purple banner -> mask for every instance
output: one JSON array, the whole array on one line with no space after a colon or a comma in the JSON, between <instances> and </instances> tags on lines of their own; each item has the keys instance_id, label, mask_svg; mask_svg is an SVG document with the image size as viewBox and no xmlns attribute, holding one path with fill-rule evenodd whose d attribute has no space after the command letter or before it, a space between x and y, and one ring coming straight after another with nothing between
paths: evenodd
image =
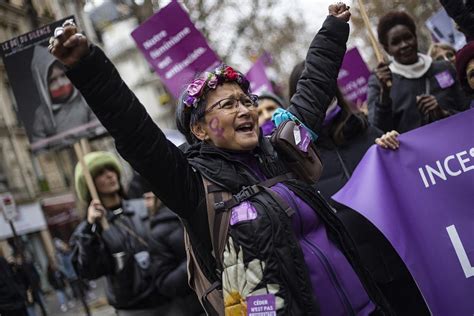
<instances>
[{"instance_id":1,"label":"purple banner","mask_svg":"<svg viewBox=\"0 0 474 316\"><path fill-rule=\"evenodd\" d=\"M273 92L272 86L266 74L265 67L265 59L268 59L267 55L264 54L255 62L251 69L247 72L246 77L250 82L252 93L259 95L260 93L265 92Z\"/></svg>"},{"instance_id":2,"label":"purple banner","mask_svg":"<svg viewBox=\"0 0 474 316\"><path fill-rule=\"evenodd\" d=\"M337 82L345 98L355 106L359 107L362 103L366 101L367 97L368 80L370 73L356 46L346 52L339 74Z\"/></svg>"},{"instance_id":3,"label":"purple banner","mask_svg":"<svg viewBox=\"0 0 474 316\"><path fill-rule=\"evenodd\" d=\"M474 311L474 301L472 297L474 290L474 135L472 127L474 120L474 109L473 109L400 135L400 148L396 151L386 150L374 145L368 151L345 187L333 196L335 200L357 210L378 227L390 241L406 264L419 287L433 315L472 315Z\"/></svg>"},{"instance_id":4,"label":"purple banner","mask_svg":"<svg viewBox=\"0 0 474 316\"><path fill-rule=\"evenodd\" d=\"M219 64L220 60L213 50L210 48L202 34L196 29L185 10L181 6L178 2L172 1L170 4L163 8L134 30L131 35L149 63L155 70L169 90L175 97L179 97L185 85L194 79L195 75Z\"/></svg>"}]
</instances>

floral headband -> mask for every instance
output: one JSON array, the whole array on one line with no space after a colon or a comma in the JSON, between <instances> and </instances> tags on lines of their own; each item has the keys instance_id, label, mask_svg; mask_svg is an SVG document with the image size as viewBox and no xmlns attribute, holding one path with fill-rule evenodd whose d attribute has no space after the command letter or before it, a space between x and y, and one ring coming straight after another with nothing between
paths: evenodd
<instances>
[{"instance_id":1,"label":"floral headband","mask_svg":"<svg viewBox=\"0 0 474 316\"><path fill-rule=\"evenodd\" d=\"M185 96L184 101L187 108L196 108L204 95L211 89L216 89L217 86L225 82L237 82L243 89L247 94L249 91L249 83L247 79L240 72L236 71L231 67L224 64L222 64L212 72L205 72L203 75L196 79L190 84L188 86L186 90L187 96Z\"/></svg>"}]
</instances>

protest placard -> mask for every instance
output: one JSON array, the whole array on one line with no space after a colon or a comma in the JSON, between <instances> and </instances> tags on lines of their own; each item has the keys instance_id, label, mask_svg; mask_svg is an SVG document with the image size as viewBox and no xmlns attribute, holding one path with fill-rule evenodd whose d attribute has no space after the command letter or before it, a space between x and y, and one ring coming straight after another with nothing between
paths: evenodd
<instances>
[{"instance_id":1,"label":"protest placard","mask_svg":"<svg viewBox=\"0 0 474 316\"><path fill-rule=\"evenodd\" d=\"M170 4L163 8L151 17L132 32L132 36L141 51L149 63L160 77L163 82L175 97L179 97L186 83L190 82L196 75L210 68L216 67L220 62L220 60L214 51L210 48L202 34L197 30L186 12L177 1L172 1Z\"/></svg>"},{"instance_id":2,"label":"protest placard","mask_svg":"<svg viewBox=\"0 0 474 316\"><path fill-rule=\"evenodd\" d=\"M265 60L266 56L262 56L256 61L248 72L247 71L246 78L249 80L252 93L259 95L260 93L265 92L273 92L272 86L270 81L267 76L265 68Z\"/></svg>"},{"instance_id":3,"label":"protest placard","mask_svg":"<svg viewBox=\"0 0 474 316\"><path fill-rule=\"evenodd\" d=\"M74 87L66 76L64 67L48 51L47 47L56 27L61 26L66 19L73 19L73 17L68 17L14 38L0 44L0 52L3 59L13 93L16 100L18 117L22 122L26 130L33 151L68 146L80 138L97 136L105 132L103 128L87 105L79 91Z\"/></svg>"},{"instance_id":4,"label":"protest placard","mask_svg":"<svg viewBox=\"0 0 474 316\"><path fill-rule=\"evenodd\" d=\"M415 280L433 315L471 315L474 310L474 301L471 296L474 291L474 219L473 213L474 197L474 140L472 128L474 113L473 109L400 135L400 147L397 151L386 150L374 145L370 148L346 185L332 198L358 211L367 218L387 237L407 266Z\"/></svg>"},{"instance_id":5,"label":"protest placard","mask_svg":"<svg viewBox=\"0 0 474 316\"><path fill-rule=\"evenodd\" d=\"M367 97L368 80L370 75L370 71L361 56L356 46L346 52L338 77L337 81L343 95L349 102L355 106L359 105L366 101Z\"/></svg>"}]
</instances>

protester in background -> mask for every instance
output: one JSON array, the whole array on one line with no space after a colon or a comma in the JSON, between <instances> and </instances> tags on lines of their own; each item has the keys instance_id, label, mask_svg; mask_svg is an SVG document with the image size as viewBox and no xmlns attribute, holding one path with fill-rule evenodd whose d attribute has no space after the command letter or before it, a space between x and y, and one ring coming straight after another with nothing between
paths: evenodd
<instances>
[{"instance_id":1,"label":"protester in background","mask_svg":"<svg viewBox=\"0 0 474 316\"><path fill-rule=\"evenodd\" d=\"M89 295L85 286L84 285L85 281L78 276L73 266L72 259L73 254L69 246L63 241L55 237L54 242L56 253L56 258L58 265L58 267L65 276L70 287L73 295L76 300L80 301L85 310L87 314L90 314L89 307L86 299ZM70 301L69 307L73 307L74 303Z\"/></svg>"},{"instance_id":2,"label":"protester in background","mask_svg":"<svg viewBox=\"0 0 474 316\"><path fill-rule=\"evenodd\" d=\"M354 107L343 97L339 87L336 92L336 97L327 109L323 126L316 143L323 166L323 171L316 187L328 199L330 203L337 211L336 215L347 229L356 246L365 269L370 272L397 315L429 315L429 312L417 287L405 265L392 246L379 230L364 217L357 212L335 201L330 198L344 186L367 151L377 139L383 139L383 144L391 139L387 140L380 130L370 125L364 113L353 111ZM289 88L292 92L296 91L297 83L295 79L300 77L304 69L304 61L295 66L290 77Z\"/></svg>"},{"instance_id":3,"label":"protester in background","mask_svg":"<svg viewBox=\"0 0 474 316\"><path fill-rule=\"evenodd\" d=\"M170 310L159 314L165 316L177 315L200 315L204 313L195 293L191 289L188 284L187 277L187 263L185 250L183 226L178 217L165 206L154 194L148 181L147 181L136 172L129 186L133 194L142 193L142 197L148 210L151 236L156 245L159 250L160 270L159 272L160 276L156 281L156 285L162 295L166 296L170 302Z\"/></svg>"},{"instance_id":4,"label":"protester in background","mask_svg":"<svg viewBox=\"0 0 474 316\"><path fill-rule=\"evenodd\" d=\"M6 259L2 256L0 256L0 315L5 316L28 316L25 303L26 299L26 293L23 288L23 285L19 283L18 279L15 275Z\"/></svg>"},{"instance_id":5,"label":"protester in background","mask_svg":"<svg viewBox=\"0 0 474 316\"><path fill-rule=\"evenodd\" d=\"M454 47L448 44L444 43L432 43L428 51L428 55L435 61L445 61L449 62L454 65L455 65L456 59L456 51Z\"/></svg>"},{"instance_id":6,"label":"protester in background","mask_svg":"<svg viewBox=\"0 0 474 316\"><path fill-rule=\"evenodd\" d=\"M34 48L34 52L31 67L34 80L35 81L41 102L35 112L32 135L33 142L52 136L70 129L90 122L97 119L87 106L83 98L68 79L65 74L63 65L50 55L45 47L39 45ZM87 131L82 133L83 136L87 136ZM78 133L74 133L73 137L78 137Z\"/></svg>"},{"instance_id":7,"label":"protester in background","mask_svg":"<svg viewBox=\"0 0 474 316\"><path fill-rule=\"evenodd\" d=\"M142 200L127 200L120 182L120 177L122 173L119 161L113 154L105 152L92 152L84 156L85 162L93 178L100 200L93 200L87 187L82 167L78 164L75 170L76 192L80 200L88 204L87 217L76 229L72 238L75 249L73 260L78 274L87 279L96 279L104 275L107 280L107 297L109 302L116 310L118 315L152 315L165 314L168 309L167 298L160 294L155 285L159 263L157 259L160 250L150 238L147 226L145 205ZM108 220L110 227L106 231L100 224L102 216Z\"/></svg>"},{"instance_id":8,"label":"protester in background","mask_svg":"<svg viewBox=\"0 0 474 316\"><path fill-rule=\"evenodd\" d=\"M459 80L469 100L470 108L474 108L474 41L471 41L464 46L461 50L459 50L456 56L456 67Z\"/></svg>"},{"instance_id":9,"label":"protester in background","mask_svg":"<svg viewBox=\"0 0 474 316\"><path fill-rule=\"evenodd\" d=\"M474 1L470 0L440 0L440 2L443 6L448 14L456 23L460 31L463 32L468 42L474 40Z\"/></svg>"},{"instance_id":10,"label":"protester in background","mask_svg":"<svg viewBox=\"0 0 474 316\"><path fill-rule=\"evenodd\" d=\"M381 18L378 25L378 37L386 52L390 55L392 60L390 64L382 62L377 67L369 80L368 93L369 120L372 124L385 132L395 130L402 133L443 118L457 112L465 110L467 106L454 69L451 64L441 61L433 61L431 57L418 53L418 47L416 31L416 26L412 18L406 12L398 11L391 11Z\"/></svg>"},{"instance_id":11,"label":"protester in background","mask_svg":"<svg viewBox=\"0 0 474 316\"><path fill-rule=\"evenodd\" d=\"M66 277L61 270L59 270L55 263L50 260L48 264L47 271L48 281L53 288L57 297L60 307L61 311L65 312L69 309L67 304L70 300L66 291L66 286L67 286L66 282L67 278Z\"/></svg>"},{"instance_id":12,"label":"protester in background","mask_svg":"<svg viewBox=\"0 0 474 316\"><path fill-rule=\"evenodd\" d=\"M159 314L165 316L174 316L185 315L194 316L205 314L195 294L188 285L187 270L187 260L185 251L183 226L178 217L172 212L149 190L144 194L145 202L149 211L151 235L159 250L160 258L160 277L156 280L156 285L162 295L166 296L170 301L170 310Z\"/></svg>"},{"instance_id":13,"label":"protester in background","mask_svg":"<svg viewBox=\"0 0 474 316\"><path fill-rule=\"evenodd\" d=\"M275 94L267 91L259 94L259 100L257 109L258 113L258 123L261 128L264 135L270 135L275 127L275 125L272 120L272 116L275 111L279 108L285 109L285 104L283 100Z\"/></svg>"},{"instance_id":14,"label":"protester in background","mask_svg":"<svg viewBox=\"0 0 474 316\"><path fill-rule=\"evenodd\" d=\"M27 311L29 316L36 316L36 304L39 305L42 315L42 316L46 316L48 314L46 309L40 281L40 275L33 262L28 258L17 252L14 256L14 262L12 266L13 271L26 292L26 303Z\"/></svg>"}]
</instances>

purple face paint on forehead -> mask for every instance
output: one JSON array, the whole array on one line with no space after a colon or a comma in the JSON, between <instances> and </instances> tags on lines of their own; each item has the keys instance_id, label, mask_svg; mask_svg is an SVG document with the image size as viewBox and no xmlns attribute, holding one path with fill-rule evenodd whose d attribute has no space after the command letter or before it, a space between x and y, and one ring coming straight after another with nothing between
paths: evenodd
<instances>
[{"instance_id":1,"label":"purple face paint on forehead","mask_svg":"<svg viewBox=\"0 0 474 316\"><path fill-rule=\"evenodd\" d=\"M209 123L209 128L219 137L223 137L224 132L224 128L219 127L219 119L216 117L213 117Z\"/></svg>"}]
</instances>

